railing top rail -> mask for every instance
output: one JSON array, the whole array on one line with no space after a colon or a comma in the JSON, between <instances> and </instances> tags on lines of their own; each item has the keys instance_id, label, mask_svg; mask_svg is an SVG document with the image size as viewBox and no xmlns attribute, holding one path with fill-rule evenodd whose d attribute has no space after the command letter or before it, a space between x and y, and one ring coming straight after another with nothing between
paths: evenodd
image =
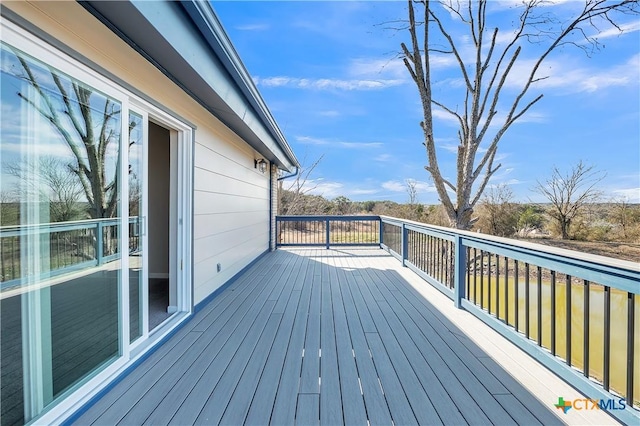
<instances>
[{"instance_id":1,"label":"railing top rail","mask_svg":"<svg viewBox=\"0 0 640 426\"><path fill-rule=\"evenodd\" d=\"M22 230L26 231L35 229L42 230L40 229L76 226L79 228L94 224L116 222L120 220L117 216L114 218L104 218L80 220L59 222L44 223L20 225L0 226L0 232L15 231L17 230L22 231ZM133 221L139 217L137 216L129 216L129 222Z\"/></svg>"},{"instance_id":2,"label":"railing top rail","mask_svg":"<svg viewBox=\"0 0 640 426\"><path fill-rule=\"evenodd\" d=\"M636 273L640 273L640 262L634 262L592 254L530 242L500 237L469 231L459 230L412 221L385 216L379 216L383 222L389 222L393 224L409 224L413 227L440 232L446 235L460 235L467 243L483 243L509 249L521 251L526 251L542 257L547 257L550 255L557 257L580 261L592 264L603 265Z\"/></svg>"},{"instance_id":3,"label":"railing top rail","mask_svg":"<svg viewBox=\"0 0 640 426\"><path fill-rule=\"evenodd\" d=\"M369 221L373 220L377 221L380 220L380 216L374 215L279 215L275 217L277 220L292 221L318 221L335 220L352 221L369 220Z\"/></svg>"}]
</instances>

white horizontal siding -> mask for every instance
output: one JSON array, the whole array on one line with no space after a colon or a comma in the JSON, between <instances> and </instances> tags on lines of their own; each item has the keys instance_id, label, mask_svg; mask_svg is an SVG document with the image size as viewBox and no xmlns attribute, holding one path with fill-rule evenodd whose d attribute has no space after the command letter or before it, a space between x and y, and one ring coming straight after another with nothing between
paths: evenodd
<instances>
[{"instance_id":1,"label":"white horizontal siding","mask_svg":"<svg viewBox=\"0 0 640 426\"><path fill-rule=\"evenodd\" d=\"M259 158L249 146L238 140L237 136L220 131L217 126L197 130L195 153L194 192L194 238L194 294L196 303L207 296L268 248L269 200L269 181L268 176L257 171L254 166L254 159ZM221 272L216 271L219 263L222 267Z\"/></svg>"},{"instance_id":2,"label":"white horizontal siding","mask_svg":"<svg viewBox=\"0 0 640 426\"><path fill-rule=\"evenodd\" d=\"M259 223L249 224L239 224L237 228L225 229L194 241L194 248L195 252L194 259L196 266L205 261L209 262L214 261L222 254L248 241L254 240L256 236L268 232L266 220ZM267 249L265 244L264 250Z\"/></svg>"},{"instance_id":3,"label":"white horizontal siding","mask_svg":"<svg viewBox=\"0 0 640 426\"><path fill-rule=\"evenodd\" d=\"M55 2L12 2L9 7L52 36L133 86L163 106L195 124L197 128L195 135L194 248L195 267L194 272L194 302L198 303L268 248L269 175L260 173L254 167L254 159L261 158L252 148L203 108L158 70L76 3L66 3L62 8ZM216 263L222 263L222 272L216 272Z\"/></svg>"},{"instance_id":4,"label":"white horizontal siding","mask_svg":"<svg viewBox=\"0 0 640 426\"><path fill-rule=\"evenodd\" d=\"M241 212L235 212L227 213L219 212L208 214L199 214L194 216L194 241L207 237L217 232L222 229L232 230L239 223L250 225L264 222L264 211L243 211Z\"/></svg>"},{"instance_id":5,"label":"white horizontal siding","mask_svg":"<svg viewBox=\"0 0 640 426\"><path fill-rule=\"evenodd\" d=\"M201 301L218 288L225 282L231 278L239 271L264 252L265 248L256 245L254 239L252 239L224 253L219 259L223 267L220 273L216 272L216 262L203 262L194 272L195 274L194 281L199 284L194 288L194 298ZM265 246L266 248L266 238L268 233L266 232L259 237L265 238Z\"/></svg>"}]
</instances>

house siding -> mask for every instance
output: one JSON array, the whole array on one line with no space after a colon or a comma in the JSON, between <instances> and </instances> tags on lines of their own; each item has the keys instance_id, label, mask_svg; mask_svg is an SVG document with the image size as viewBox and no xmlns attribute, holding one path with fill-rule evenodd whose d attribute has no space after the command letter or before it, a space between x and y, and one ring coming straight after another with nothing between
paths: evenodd
<instances>
[{"instance_id":1,"label":"house siding","mask_svg":"<svg viewBox=\"0 0 640 426\"><path fill-rule=\"evenodd\" d=\"M3 2L3 6L11 10L49 35L111 73L171 112L195 125L194 186L194 224L193 247L194 265L193 278L194 304L199 303L262 253L269 249L269 173L262 174L254 168L254 159L263 157L155 67L141 56L77 3L65 2L63 7L57 2ZM221 271L217 272L217 263L221 264Z\"/></svg>"}]
</instances>

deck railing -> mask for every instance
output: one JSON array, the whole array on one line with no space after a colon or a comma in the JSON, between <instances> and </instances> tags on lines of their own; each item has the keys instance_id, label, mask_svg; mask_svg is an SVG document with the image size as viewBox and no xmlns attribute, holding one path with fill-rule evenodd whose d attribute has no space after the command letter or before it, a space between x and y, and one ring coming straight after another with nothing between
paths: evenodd
<instances>
[{"instance_id":1,"label":"deck railing","mask_svg":"<svg viewBox=\"0 0 640 426\"><path fill-rule=\"evenodd\" d=\"M118 257L118 233L119 219L108 218L32 225L0 227L0 288L4 289L20 285L26 279L37 279L41 276L51 277L90 267L98 266L111 261ZM40 253L48 253L45 270L35 271L29 269L30 265L23 265L23 258L28 245L44 246L45 250ZM140 225L138 217L131 217L129 221L129 253L136 253L140 248Z\"/></svg>"},{"instance_id":2,"label":"deck railing","mask_svg":"<svg viewBox=\"0 0 640 426\"><path fill-rule=\"evenodd\" d=\"M277 216L276 223L277 246L322 246L326 247L351 245L364 246L380 246L380 216Z\"/></svg>"},{"instance_id":3,"label":"deck railing","mask_svg":"<svg viewBox=\"0 0 640 426\"><path fill-rule=\"evenodd\" d=\"M366 216L367 229L379 230L379 239L367 243L381 246L419 276L451 298L457 307L465 309L481 319L571 384L592 397L601 400L600 405L625 423L637 423L640 419L640 368L638 358L640 351L640 311L640 264L633 263L525 242L439 227L388 217ZM357 223L358 216L277 217L281 239L277 245L334 245L333 230L340 229L339 223ZM304 235L326 235L318 240Z\"/></svg>"}]
</instances>

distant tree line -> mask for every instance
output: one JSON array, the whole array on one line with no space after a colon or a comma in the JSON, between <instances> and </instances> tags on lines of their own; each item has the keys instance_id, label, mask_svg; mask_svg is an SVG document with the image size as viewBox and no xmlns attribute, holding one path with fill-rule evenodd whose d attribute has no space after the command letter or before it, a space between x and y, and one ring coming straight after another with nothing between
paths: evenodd
<instances>
[{"instance_id":1,"label":"distant tree line","mask_svg":"<svg viewBox=\"0 0 640 426\"><path fill-rule=\"evenodd\" d=\"M551 203L515 203L513 194L507 185L498 185L488 189L476 210L477 220L471 230L487 234L504 237L528 238L537 237L562 238L563 231L561 224L556 218L556 207ZM399 203L391 201L352 201L342 195L331 200L319 195L295 194L288 190L283 190L279 211L280 215L364 215L369 214L390 216L440 226L449 226L448 218L442 206L416 203ZM570 230L566 238L576 240L599 241L622 241L640 244L640 204L634 204L622 199L583 205L571 222ZM290 210L290 200L297 199L294 212Z\"/></svg>"}]
</instances>

